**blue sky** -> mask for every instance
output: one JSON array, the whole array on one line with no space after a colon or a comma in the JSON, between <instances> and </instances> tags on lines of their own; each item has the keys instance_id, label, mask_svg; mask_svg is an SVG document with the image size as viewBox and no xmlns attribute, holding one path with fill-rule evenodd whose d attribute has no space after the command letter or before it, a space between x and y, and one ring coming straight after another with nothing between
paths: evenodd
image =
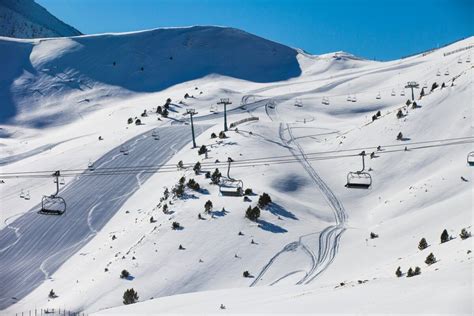
<instances>
[{"instance_id":1,"label":"blue sky","mask_svg":"<svg viewBox=\"0 0 474 316\"><path fill-rule=\"evenodd\" d=\"M359 0L311 0L140 0L35 0L64 21L86 34L110 32L123 32L170 26L215 25L236 27L257 35L294 47L301 48L314 54L343 50L360 56L382 60L390 60L448 43L464 37L473 35L474 0Z\"/></svg>"}]
</instances>

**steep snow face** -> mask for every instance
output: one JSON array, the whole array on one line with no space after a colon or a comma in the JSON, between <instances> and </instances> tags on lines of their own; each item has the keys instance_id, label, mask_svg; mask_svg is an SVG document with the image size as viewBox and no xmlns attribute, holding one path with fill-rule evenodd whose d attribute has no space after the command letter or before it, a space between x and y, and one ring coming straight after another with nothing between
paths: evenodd
<instances>
[{"instance_id":1,"label":"steep snow face","mask_svg":"<svg viewBox=\"0 0 474 316\"><path fill-rule=\"evenodd\" d=\"M0 114L0 123L14 122L35 127L39 127L70 120L72 113L93 105L82 100L89 99L90 94L108 94L108 92L98 93L100 89L109 90L119 90L123 93L136 92L152 92L162 90L176 84L212 75L226 76L256 82L271 82L285 80L299 76L301 72L296 50L233 28L211 27L190 27L183 28L160 29L126 34L109 34L59 39L47 39L36 41L15 41L0 39L0 45L5 47L0 53L1 60L10 60L15 54L22 58L13 58L14 62L0 78L0 93L7 101Z\"/></svg>"},{"instance_id":2,"label":"steep snow face","mask_svg":"<svg viewBox=\"0 0 474 316\"><path fill-rule=\"evenodd\" d=\"M19 38L34 38L57 37L73 36L82 35L79 31L63 22L54 16L41 6L32 0L2 0L0 3L0 36Z\"/></svg>"}]
</instances>

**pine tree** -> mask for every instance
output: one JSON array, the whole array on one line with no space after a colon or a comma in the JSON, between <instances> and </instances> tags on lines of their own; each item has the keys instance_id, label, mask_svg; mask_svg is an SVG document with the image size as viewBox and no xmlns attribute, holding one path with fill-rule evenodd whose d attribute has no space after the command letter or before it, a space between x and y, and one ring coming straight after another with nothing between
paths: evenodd
<instances>
[{"instance_id":1,"label":"pine tree","mask_svg":"<svg viewBox=\"0 0 474 316\"><path fill-rule=\"evenodd\" d=\"M181 160L180 160L177 165L178 170L179 169L183 169L184 167L183 161Z\"/></svg>"},{"instance_id":2,"label":"pine tree","mask_svg":"<svg viewBox=\"0 0 474 316\"><path fill-rule=\"evenodd\" d=\"M123 270L122 271L120 275L120 278L124 279L128 279L130 275L130 273L126 270L125 269Z\"/></svg>"},{"instance_id":3,"label":"pine tree","mask_svg":"<svg viewBox=\"0 0 474 316\"><path fill-rule=\"evenodd\" d=\"M414 271L414 275L417 275L421 274L421 268L417 266Z\"/></svg>"},{"instance_id":4,"label":"pine tree","mask_svg":"<svg viewBox=\"0 0 474 316\"><path fill-rule=\"evenodd\" d=\"M248 276L249 278L250 274L248 271L244 271L243 273L243 277L247 278Z\"/></svg>"},{"instance_id":5,"label":"pine tree","mask_svg":"<svg viewBox=\"0 0 474 316\"><path fill-rule=\"evenodd\" d=\"M446 229L444 229L441 235L441 243L444 243L450 240L450 237Z\"/></svg>"},{"instance_id":6,"label":"pine tree","mask_svg":"<svg viewBox=\"0 0 474 316\"><path fill-rule=\"evenodd\" d=\"M263 208L267 206L268 204L272 202L271 198L270 197L267 193L262 193L264 194L260 195L258 202L258 206L261 208Z\"/></svg>"},{"instance_id":7,"label":"pine tree","mask_svg":"<svg viewBox=\"0 0 474 316\"><path fill-rule=\"evenodd\" d=\"M169 111L165 108L162 112L162 116L166 118L168 117L169 113Z\"/></svg>"},{"instance_id":8,"label":"pine tree","mask_svg":"<svg viewBox=\"0 0 474 316\"><path fill-rule=\"evenodd\" d=\"M415 275L413 269L410 267L407 273L407 277L411 277Z\"/></svg>"},{"instance_id":9,"label":"pine tree","mask_svg":"<svg viewBox=\"0 0 474 316\"><path fill-rule=\"evenodd\" d=\"M133 118L129 117L131 118L128 118L127 122L128 124L132 124L133 122Z\"/></svg>"},{"instance_id":10,"label":"pine tree","mask_svg":"<svg viewBox=\"0 0 474 316\"><path fill-rule=\"evenodd\" d=\"M463 241L464 240L470 237L471 237L471 232L469 232L465 229L467 228L464 228L461 230L460 237Z\"/></svg>"},{"instance_id":11,"label":"pine tree","mask_svg":"<svg viewBox=\"0 0 474 316\"><path fill-rule=\"evenodd\" d=\"M403 139L403 135L402 132L398 132L400 133L397 135L397 140L402 140Z\"/></svg>"},{"instance_id":12,"label":"pine tree","mask_svg":"<svg viewBox=\"0 0 474 316\"><path fill-rule=\"evenodd\" d=\"M137 302L139 298L138 293L132 288L126 290L123 295L123 304L127 305L129 304L133 304Z\"/></svg>"},{"instance_id":13,"label":"pine tree","mask_svg":"<svg viewBox=\"0 0 474 316\"><path fill-rule=\"evenodd\" d=\"M428 247L428 246L427 242L425 238L422 238L419 243L418 248L421 250L423 250Z\"/></svg>"},{"instance_id":14,"label":"pine tree","mask_svg":"<svg viewBox=\"0 0 474 316\"><path fill-rule=\"evenodd\" d=\"M256 221L260 216L260 210L258 206L255 206L253 209L250 205L246 211L246 215L245 216L249 219L253 221Z\"/></svg>"},{"instance_id":15,"label":"pine tree","mask_svg":"<svg viewBox=\"0 0 474 316\"><path fill-rule=\"evenodd\" d=\"M172 223L172 228L173 230L177 230L181 228L180 223L175 221Z\"/></svg>"},{"instance_id":16,"label":"pine tree","mask_svg":"<svg viewBox=\"0 0 474 316\"><path fill-rule=\"evenodd\" d=\"M425 94L424 87L423 87L420 93L420 98L424 96Z\"/></svg>"},{"instance_id":17,"label":"pine tree","mask_svg":"<svg viewBox=\"0 0 474 316\"><path fill-rule=\"evenodd\" d=\"M425 261L426 264L430 265L436 262L437 261L434 255L432 254L434 253L430 253L427 257Z\"/></svg>"},{"instance_id":18,"label":"pine tree","mask_svg":"<svg viewBox=\"0 0 474 316\"><path fill-rule=\"evenodd\" d=\"M211 180L213 184L218 184L222 175L221 174L218 168L216 168L214 172L213 172L211 176Z\"/></svg>"},{"instance_id":19,"label":"pine tree","mask_svg":"<svg viewBox=\"0 0 474 316\"><path fill-rule=\"evenodd\" d=\"M403 274L401 270L401 267L399 266L396 271L396 275L397 277L401 277Z\"/></svg>"},{"instance_id":20,"label":"pine tree","mask_svg":"<svg viewBox=\"0 0 474 316\"><path fill-rule=\"evenodd\" d=\"M201 164L198 160L194 166L193 169L195 173L195 174L199 174L201 170Z\"/></svg>"},{"instance_id":21,"label":"pine tree","mask_svg":"<svg viewBox=\"0 0 474 316\"><path fill-rule=\"evenodd\" d=\"M406 104L408 107L411 103L411 100L409 99L407 99ZM422 91L423 91L423 90L422 89Z\"/></svg>"},{"instance_id":22,"label":"pine tree","mask_svg":"<svg viewBox=\"0 0 474 316\"><path fill-rule=\"evenodd\" d=\"M206 213L210 213L213 207L213 204L211 200L208 200L205 204L204 206L205 210Z\"/></svg>"},{"instance_id":23,"label":"pine tree","mask_svg":"<svg viewBox=\"0 0 474 316\"><path fill-rule=\"evenodd\" d=\"M51 291L49 293L48 297L51 298L57 298L57 296L53 289L51 289Z\"/></svg>"},{"instance_id":24,"label":"pine tree","mask_svg":"<svg viewBox=\"0 0 474 316\"><path fill-rule=\"evenodd\" d=\"M207 147L204 145L203 145L199 148L198 153L200 155L205 154L207 151Z\"/></svg>"}]
</instances>

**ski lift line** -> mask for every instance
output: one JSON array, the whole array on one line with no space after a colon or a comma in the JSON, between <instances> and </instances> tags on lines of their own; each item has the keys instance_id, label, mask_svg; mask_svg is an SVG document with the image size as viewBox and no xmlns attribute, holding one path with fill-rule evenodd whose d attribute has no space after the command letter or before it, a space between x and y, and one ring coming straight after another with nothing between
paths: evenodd
<instances>
[{"instance_id":1,"label":"ski lift line","mask_svg":"<svg viewBox=\"0 0 474 316\"><path fill-rule=\"evenodd\" d=\"M110 171L110 172L119 171L139 171L152 168L159 169L176 169L176 165L172 164L162 164L160 165L148 165L129 167L109 167L97 168L93 170L87 169L67 169L61 170L61 176L65 176L69 174L77 174L77 173L86 175L89 173L82 173L85 171L89 171L95 173ZM458 142L463 141L462 143L470 143L474 142L474 136L466 136L468 137L463 137L415 142L405 142L400 144L380 145L383 148L403 147L408 146L427 144L441 142L456 142L453 144L458 144ZM357 153L348 155L348 157L357 156L361 150L376 150L377 146L370 146L366 147L356 148L320 152L308 153L304 155L308 157L320 155L357 151ZM279 159L294 157L293 155L284 155L282 156L264 157L238 160L233 163L234 165L239 164L252 163L261 161L265 163L276 161ZM4 178L10 175L21 175L25 174L32 175L38 174L42 176L50 177L55 171L26 171L20 172L0 173L0 177ZM226 161L216 163L212 162L205 163L201 163L201 166L228 166ZM194 166L194 163L184 163L183 167L190 167ZM449 144L438 144L436 147L444 146ZM388 151L378 152L383 153ZM298 154L295 156L302 156Z\"/></svg>"},{"instance_id":2,"label":"ski lift line","mask_svg":"<svg viewBox=\"0 0 474 316\"><path fill-rule=\"evenodd\" d=\"M136 174L138 172L149 174L150 173L160 173L175 172L177 168L169 169L170 168L164 169L157 167L155 168L150 168L147 170L119 170L99 171L80 173L61 173L61 175L65 177L86 176L103 176L126 175ZM234 162L234 168L245 168L266 165L276 165L300 162L298 158L292 158L294 159L276 160L266 160L251 162ZM474 141L459 141L454 143L428 145L408 148L410 151L422 149L436 148L439 147L474 143ZM322 157L306 157L310 161L328 160L360 156L360 153L356 154L337 155ZM23 174L21 175L9 175L2 178L48 178L52 175L33 175ZM383 154L404 152L406 150L404 149L398 149L379 151L378 154ZM226 164L222 164L223 167Z\"/></svg>"}]
</instances>

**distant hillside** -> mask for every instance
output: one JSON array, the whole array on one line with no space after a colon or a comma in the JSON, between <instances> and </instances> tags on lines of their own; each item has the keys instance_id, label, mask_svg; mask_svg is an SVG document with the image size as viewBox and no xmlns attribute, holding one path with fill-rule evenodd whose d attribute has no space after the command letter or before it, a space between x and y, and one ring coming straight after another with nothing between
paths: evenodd
<instances>
[{"instance_id":1,"label":"distant hillside","mask_svg":"<svg viewBox=\"0 0 474 316\"><path fill-rule=\"evenodd\" d=\"M0 36L19 38L35 38L58 37L76 36L81 34L78 30L66 24L54 16L41 6L32 0L2 0L0 3Z\"/></svg>"}]
</instances>

